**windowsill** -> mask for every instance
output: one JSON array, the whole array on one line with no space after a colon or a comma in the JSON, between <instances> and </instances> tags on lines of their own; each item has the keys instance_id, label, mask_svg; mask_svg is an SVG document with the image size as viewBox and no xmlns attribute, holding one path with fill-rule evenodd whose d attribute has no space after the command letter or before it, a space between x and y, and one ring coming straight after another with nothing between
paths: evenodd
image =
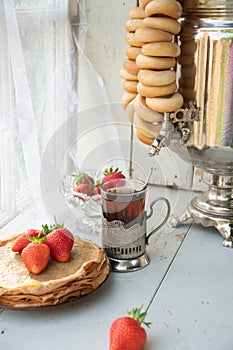
<instances>
[{"instance_id":1,"label":"windowsill","mask_svg":"<svg viewBox=\"0 0 233 350\"><path fill-rule=\"evenodd\" d=\"M17 204L17 211L10 216L8 216L7 220L3 220L0 229L0 239L4 238L13 234L22 232L29 228L41 228L42 223L46 223L49 219L43 214L39 214L36 210L31 207L30 202L25 192L24 194L24 198L21 197L19 202Z\"/></svg>"},{"instance_id":2,"label":"windowsill","mask_svg":"<svg viewBox=\"0 0 233 350\"><path fill-rule=\"evenodd\" d=\"M1 211L0 216L0 223L1 223L0 227L0 231L1 233L1 228L5 227L8 223L10 223L17 215L18 217L18 213L16 212L8 212L4 210L5 211Z\"/></svg>"},{"instance_id":3,"label":"windowsill","mask_svg":"<svg viewBox=\"0 0 233 350\"><path fill-rule=\"evenodd\" d=\"M22 209L18 215L0 229L0 239L5 238L14 234L22 232L30 228L40 229L42 226L42 224L48 223L52 220L44 213L40 213L32 208L29 203L24 205L24 209ZM168 187L158 186L152 185L153 191L156 191L156 195L163 195L169 199L172 204L172 213L175 217L182 214L185 210L191 198L197 194L197 192L183 189L176 189ZM91 239L96 239L97 236L91 234ZM151 190L148 197L152 199ZM187 198L184 202L183 198ZM74 224L69 222L71 226ZM82 234L80 231L78 234ZM86 234L85 232L82 233Z\"/></svg>"}]
</instances>

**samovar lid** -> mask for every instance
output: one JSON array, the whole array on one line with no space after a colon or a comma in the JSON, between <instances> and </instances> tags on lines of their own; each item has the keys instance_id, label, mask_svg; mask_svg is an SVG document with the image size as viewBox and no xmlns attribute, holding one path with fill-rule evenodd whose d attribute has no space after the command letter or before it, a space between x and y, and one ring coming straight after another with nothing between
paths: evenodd
<instances>
[{"instance_id":1,"label":"samovar lid","mask_svg":"<svg viewBox=\"0 0 233 350\"><path fill-rule=\"evenodd\" d=\"M233 17L233 0L179 0L183 8L183 16L186 17L195 17L204 18L208 17L231 18Z\"/></svg>"}]
</instances>

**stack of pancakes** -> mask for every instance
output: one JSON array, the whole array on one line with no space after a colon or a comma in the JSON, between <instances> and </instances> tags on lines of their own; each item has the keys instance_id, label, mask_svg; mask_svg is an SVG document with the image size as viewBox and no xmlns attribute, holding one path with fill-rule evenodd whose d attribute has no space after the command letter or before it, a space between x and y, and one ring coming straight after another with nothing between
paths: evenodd
<instances>
[{"instance_id":1,"label":"stack of pancakes","mask_svg":"<svg viewBox=\"0 0 233 350\"><path fill-rule=\"evenodd\" d=\"M72 249L70 261L65 263L60 263L51 259L46 269L38 275L33 275L28 271L23 262L20 254L13 252L11 248L14 241L18 236L18 234L0 241L0 306L23 309L57 305L75 301L81 297L90 293L97 289L106 279L110 271L110 265L107 257L103 250L91 241L83 239L77 236L74 237L74 244Z\"/></svg>"}]
</instances>

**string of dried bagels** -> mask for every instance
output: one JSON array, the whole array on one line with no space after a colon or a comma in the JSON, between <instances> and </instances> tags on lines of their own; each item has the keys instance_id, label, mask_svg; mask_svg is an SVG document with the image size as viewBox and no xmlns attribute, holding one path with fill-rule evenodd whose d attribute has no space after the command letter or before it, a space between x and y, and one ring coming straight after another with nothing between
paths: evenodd
<instances>
[{"instance_id":1,"label":"string of dried bagels","mask_svg":"<svg viewBox=\"0 0 233 350\"><path fill-rule=\"evenodd\" d=\"M181 94L177 92L176 75L175 67L176 67L177 58L180 54L180 46L175 42L174 37L180 32L181 26L178 20L182 14L182 6L177 0L139 0L139 6L131 8L125 27L127 31L126 42L129 45L126 50L126 57L124 61L123 66L120 70L120 75L123 80L123 88L125 92L121 98L121 103L129 120L134 126L134 130L135 134L140 141L146 144L151 145L154 140L158 135L160 131L164 112L172 112L182 107L183 103L183 98Z\"/></svg>"}]
</instances>

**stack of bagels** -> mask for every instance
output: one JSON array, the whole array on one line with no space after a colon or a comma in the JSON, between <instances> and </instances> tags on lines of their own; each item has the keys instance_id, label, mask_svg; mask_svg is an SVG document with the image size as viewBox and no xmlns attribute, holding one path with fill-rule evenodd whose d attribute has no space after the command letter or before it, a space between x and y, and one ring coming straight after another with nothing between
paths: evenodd
<instances>
[{"instance_id":1,"label":"stack of bagels","mask_svg":"<svg viewBox=\"0 0 233 350\"><path fill-rule=\"evenodd\" d=\"M177 92L176 77L176 66L177 58L180 54L180 46L174 41L175 36L180 32L181 27L178 21L182 14L182 6L177 0L139 0L139 6L131 8L125 27L127 31L126 40L128 46L126 50L126 57L124 61L123 66L120 70L120 75L123 80L123 88L125 92L121 98L121 102L129 120L134 126L134 130L135 134L139 140L146 144L151 145L160 132L162 120L165 112L172 112L182 107L183 103L183 98L181 94Z\"/></svg>"}]
</instances>

